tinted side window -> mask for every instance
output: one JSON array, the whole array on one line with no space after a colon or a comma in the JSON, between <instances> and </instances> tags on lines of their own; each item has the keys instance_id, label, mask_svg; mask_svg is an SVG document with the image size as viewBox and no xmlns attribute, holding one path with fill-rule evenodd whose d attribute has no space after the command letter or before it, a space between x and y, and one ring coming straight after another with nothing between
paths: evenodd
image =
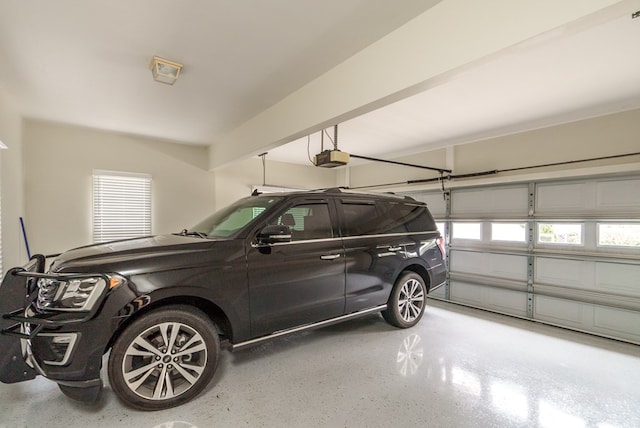
<instances>
[{"instance_id":1,"label":"tinted side window","mask_svg":"<svg viewBox=\"0 0 640 428\"><path fill-rule=\"evenodd\" d=\"M435 223L425 206L405 204L393 202L363 203L358 203L342 201L343 232L345 236L352 236L429 231L436 230Z\"/></svg>"},{"instance_id":2,"label":"tinted side window","mask_svg":"<svg viewBox=\"0 0 640 428\"><path fill-rule=\"evenodd\" d=\"M395 203L382 203L385 213L385 217L391 230L413 232L432 231L436 230L436 224L425 206L405 204Z\"/></svg>"},{"instance_id":3,"label":"tinted side window","mask_svg":"<svg viewBox=\"0 0 640 428\"><path fill-rule=\"evenodd\" d=\"M378 215L375 204L359 203L354 203L342 202L343 224L343 236L354 236L374 234L379 233L377 232L378 220Z\"/></svg>"},{"instance_id":4,"label":"tinted side window","mask_svg":"<svg viewBox=\"0 0 640 428\"><path fill-rule=\"evenodd\" d=\"M316 239L330 238L334 237L328 206L326 203L314 203L310 204L304 204L296 205L290 208L271 223L276 224L286 225L291 228L293 241Z\"/></svg>"}]
</instances>

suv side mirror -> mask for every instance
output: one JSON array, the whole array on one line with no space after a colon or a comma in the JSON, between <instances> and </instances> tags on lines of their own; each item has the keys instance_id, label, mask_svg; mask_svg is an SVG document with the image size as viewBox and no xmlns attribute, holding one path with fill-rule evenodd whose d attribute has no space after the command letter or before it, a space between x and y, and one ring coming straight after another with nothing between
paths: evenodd
<instances>
[{"instance_id":1,"label":"suv side mirror","mask_svg":"<svg viewBox=\"0 0 640 428\"><path fill-rule=\"evenodd\" d=\"M289 226L285 225L267 225L257 234L258 245L268 245L278 243L285 243L291 241L291 230Z\"/></svg>"}]
</instances>

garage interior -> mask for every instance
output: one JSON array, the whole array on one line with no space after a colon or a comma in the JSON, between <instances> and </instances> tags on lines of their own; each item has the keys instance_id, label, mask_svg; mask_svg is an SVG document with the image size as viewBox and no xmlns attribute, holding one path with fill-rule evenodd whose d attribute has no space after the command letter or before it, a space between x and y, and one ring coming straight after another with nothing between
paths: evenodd
<instances>
[{"instance_id":1,"label":"garage interior","mask_svg":"<svg viewBox=\"0 0 640 428\"><path fill-rule=\"evenodd\" d=\"M224 352L215 378L199 398L175 409L145 414L122 406L107 386L95 406L70 401L45 379L11 385L0 384L0 427L87 426L205 427L210 426L390 426L410 423L431 426L640 427L640 162L640 0L499 1L407 0L402 2L277 0L266 2L191 1L81 2L67 0L19 2L11 0L0 3L0 121L1 271L24 264L32 253L53 254L95 242L93 177L106 171L151 177L150 230L154 235L177 232L255 190L316 189L340 186L367 191L401 193L426 202L447 242L448 281L432 294L423 320L411 330L392 329L377 315L280 339L236 353ZM154 55L185 64L174 85L155 82L148 65ZM334 149L354 155L345 167L321 168L312 164L314 154ZM357 156L392 161L397 164L366 160Z\"/></svg>"}]
</instances>

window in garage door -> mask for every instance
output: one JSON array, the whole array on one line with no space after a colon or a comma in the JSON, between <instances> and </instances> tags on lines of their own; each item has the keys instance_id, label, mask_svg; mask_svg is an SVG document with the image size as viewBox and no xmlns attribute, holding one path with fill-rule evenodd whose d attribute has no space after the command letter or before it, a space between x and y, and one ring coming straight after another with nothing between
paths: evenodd
<instances>
[{"instance_id":1,"label":"window in garage door","mask_svg":"<svg viewBox=\"0 0 640 428\"><path fill-rule=\"evenodd\" d=\"M93 238L95 243L146 236L151 235L151 176L147 174L142 174L95 170L93 174Z\"/></svg>"},{"instance_id":2,"label":"window in garage door","mask_svg":"<svg viewBox=\"0 0 640 428\"><path fill-rule=\"evenodd\" d=\"M628 247L640 249L640 222L638 223L598 223L598 245L605 247Z\"/></svg>"},{"instance_id":3,"label":"window in garage door","mask_svg":"<svg viewBox=\"0 0 640 428\"><path fill-rule=\"evenodd\" d=\"M482 223L476 222L452 222L452 239L463 240L481 240L482 236Z\"/></svg>"},{"instance_id":4,"label":"window in garage door","mask_svg":"<svg viewBox=\"0 0 640 428\"><path fill-rule=\"evenodd\" d=\"M583 245L583 233L584 225L581 223L553 223L543 222L537 224L537 238L537 242L541 244L577 245Z\"/></svg>"},{"instance_id":5,"label":"window in garage door","mask_svg":"<svg viewBox=\"0 0 640 428\"><path fill-rule=\"evenodd\" d=\"M526 242L527 238L527 224L523 222L491 222L491 241L516 242Z\"/></svg>"}]
</instances>

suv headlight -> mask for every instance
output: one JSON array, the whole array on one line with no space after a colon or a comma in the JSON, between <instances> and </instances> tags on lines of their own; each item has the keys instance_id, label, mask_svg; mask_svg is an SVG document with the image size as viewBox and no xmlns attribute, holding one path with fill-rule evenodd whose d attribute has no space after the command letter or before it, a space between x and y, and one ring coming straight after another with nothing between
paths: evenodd
<instances>
[{"instance_id":1,"label":"suv headlight","mask_svg":"<svg viewBox=\"0 0 640 428\"><path fill-rule=\"evenodd\" d=\"M37 309L46 310L69 311L90 311L108 286L111 290L124 282L123 278L116 276L97 277L65 278L40 278L38 281L38 297L36 303Z\"/></svg>"}]
</instances>

